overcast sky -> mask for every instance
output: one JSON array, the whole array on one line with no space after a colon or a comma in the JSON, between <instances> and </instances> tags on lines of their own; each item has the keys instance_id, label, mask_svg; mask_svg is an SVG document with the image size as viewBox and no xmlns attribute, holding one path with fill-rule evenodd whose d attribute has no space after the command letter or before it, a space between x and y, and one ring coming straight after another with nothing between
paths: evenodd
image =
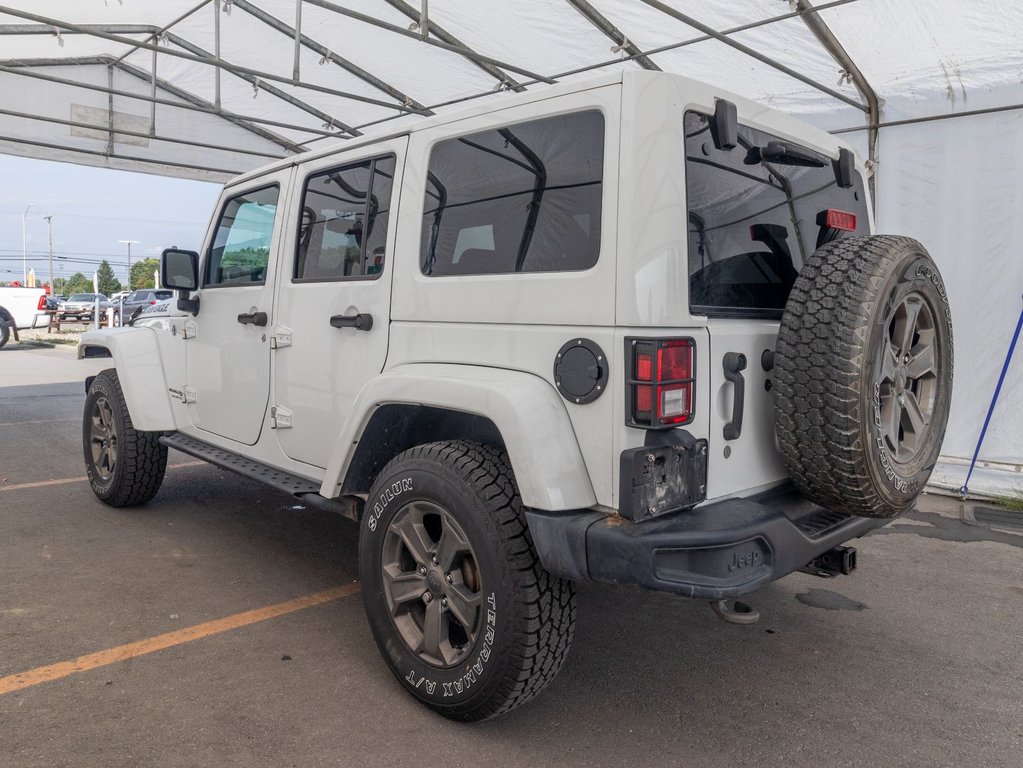
<instances>
[{"instance_id":1,"label":"overcast sky","mask_svg":"<svg viewBox=\"0 0 1023 768\"><path fill-rule=\"evenodd\" d=\"M28 204L34 204L27 216L28 267L35 267L38 281L48 281L47 250L47 222L41 217L52 213L54 277L68 277L78 270L90 276L103 258L108 259L119 281L126 282L127 246L117 240L136 240L141 242L132 246L132 259L159 255L163 248L173 246L198 250L221 187L216 184L0 155L0 282L22 279L22 214Z\"/></svg>"}]
</instances>

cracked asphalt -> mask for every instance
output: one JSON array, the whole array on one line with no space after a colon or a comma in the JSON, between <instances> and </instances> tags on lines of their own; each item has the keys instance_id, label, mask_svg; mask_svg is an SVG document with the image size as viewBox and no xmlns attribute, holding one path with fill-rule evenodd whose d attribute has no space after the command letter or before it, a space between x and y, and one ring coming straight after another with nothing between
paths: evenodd
<instances>
[{"instance_id":1,"label":"cracked asphalt","mask_svg":"<svg viewBox=\"0 0 1023 768\"><path fill-rule=\"evenodd\" d=\"M84 377L106 361L76 361L73 347L43 348L13 344L0 351L0 680L93 654L99 665L0 693L0 766L410 766L729 766L982 766L1016 768L1023 764L1023 526L994 529L962 522L958 501L927 495L916 512L857 542L859 571L830 581L796 573L748 597L763 616L755 626L725 625L705 604L634 589L582 585L575 645L563 673L537 701L501 718L473 726L453 724L414 703L392 678L373 643L354 587L357 539L353 523L300 505L255 483L176 454L158 497L142 508L118 510L100 504L83 481L80 429ZM209 633L119 661L107 651L282 604L288 612ZM295 600L328 590L340 595L303 607Z\"/></svg>"}]
</instances>

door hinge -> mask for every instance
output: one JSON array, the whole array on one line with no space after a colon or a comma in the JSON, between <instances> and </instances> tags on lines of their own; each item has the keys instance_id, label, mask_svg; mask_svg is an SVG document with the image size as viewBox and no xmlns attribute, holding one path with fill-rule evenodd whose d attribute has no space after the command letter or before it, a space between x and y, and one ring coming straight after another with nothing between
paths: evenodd
<instances>
[{"instance_id":1,"label":"door hinge","mask_svg":"<svg viewBox=\"0 0 1023 768\"><path fill-rule=\"evenodd\" d=\"M197 400L197 394L194 388L185 385L181 392L181 399L183 403L195 403Z\"/></svg>"},{"instance_id":2,"label":"door hinge","mask_svg":"<svg viewBox=\"0 0 1023 768\"><path fill-rule=\"evenodd\" d=\"M182 338L186 340L196 338L198 329L197 324L191 320L186 320L183 325L182 334Z\"/></svg>"},{"instance_id":3,"label":"door hinge","mask_svg":"<svg viewBox=\"0 0 1023 768\"><path fill-rule=\"evenodd\" d=\"M278 349L292 345L292 329L282 326L278 326L271 337L270 342L271 349Z\"/></svg>"},{"instance_id":4,"label":"door hinge","mask_svg":"<svg viewBox=\"0 0 1023 768\"><path fill-rule=\"evenodd\" d=\"M271 406L271 413L272 429L287 429L292 427L292 412L285 408L278 406Z\"/></svg>"}]
</instances>

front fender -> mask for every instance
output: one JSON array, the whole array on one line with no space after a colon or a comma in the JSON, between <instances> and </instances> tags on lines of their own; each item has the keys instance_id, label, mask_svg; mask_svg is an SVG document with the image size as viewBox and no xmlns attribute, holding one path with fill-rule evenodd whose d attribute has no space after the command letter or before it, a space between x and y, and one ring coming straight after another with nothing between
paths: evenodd
<instances>
[{"instance_id":1,"label":"front fender","mask_svg":"<svg viewBox=\"0 0 1023 768\"><path fill-rule=\"evenodd\" d=\"M330 497L337 496L363 432L377 407L389 404L424 405L480 415L494 422L504 440L524 506L551 511L591 507L596 504L595 494L570 420L562 399L548 382L533 374L478 366L438 364L410 364L396 367L372 379L361 391L336 443L321 489L321 494Z\"/></svg>"},{"instance_id":2,"label":"front fender","mask_svg":"<svg viewBox=\"0 0 1023 768\"><path fill-rule=\"evenodd\" d=\"M134 428L145 431L163 431L176 429L158 341L154 330L146 327L122 327L88 331L82 335L78 348L78 359L95 356L98 349L105 349L112 358Z\"/></svg>"}]
</instances>

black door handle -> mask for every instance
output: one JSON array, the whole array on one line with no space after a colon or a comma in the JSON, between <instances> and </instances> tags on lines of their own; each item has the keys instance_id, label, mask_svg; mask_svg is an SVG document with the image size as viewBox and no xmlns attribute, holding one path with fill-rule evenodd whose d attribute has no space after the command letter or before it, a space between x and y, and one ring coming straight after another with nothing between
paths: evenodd
<instances>
[{"instance_id":1,"label":"black door handle","mask_svg":"<svg viewBox=\"0 0 1023 768\"><path fill-rule=\"evenodd\" d=\"M237 316L237 321L242 324L250 324L262 327L267 325L268 321L268 316L266 312L254 312L252 313L242 313Z\"/></svg>"},{"instance_id":2,"label":"black door handle","mask_svg":"<svg viewBox=\"0 0 1023 768\"><path fill-rule=\"evenodd\" d=\"M725 440L734 440L741 436L744 407L744 378L740 372L746 368L747 362L745 355L741 353L730 352L725 354L722 360L725 378L733 384L733 395L732 420L724 425L723 434Z\"/></svg>"},{"instance_id":3,"label":"black door handle","mask_svg":"<svg viewBox=\"0 0 1023 768\"><path fill-rule=\"evenodd\" d=\"M371 315L366 313L361 313L353 315L335 315L329 318L331 327L340 328L350 327L362 331L369 331L373 325L373 319Z\"/></svg>"}]
</instances>

